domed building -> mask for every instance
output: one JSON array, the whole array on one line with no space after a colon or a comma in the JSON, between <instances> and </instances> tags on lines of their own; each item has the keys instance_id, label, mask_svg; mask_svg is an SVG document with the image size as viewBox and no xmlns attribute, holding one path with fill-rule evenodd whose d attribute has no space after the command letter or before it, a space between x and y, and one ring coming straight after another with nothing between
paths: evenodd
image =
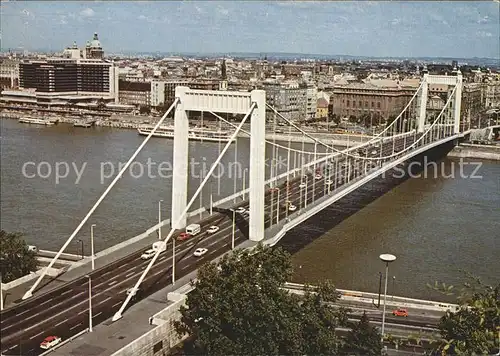
<instances>
[{"instance_id":1,"label":"domed building","mask_svg":"<svg viewBox=\"0 0 500 356\"><path fill-rule=\"evenodd\" d=\"M85 51L85 58L88 59L103 59L104 55L104 51L103 50L100 42L98 38L98 34L94 33L93 39L91 41L87 41Z\"/></svg>"}]
</instances>

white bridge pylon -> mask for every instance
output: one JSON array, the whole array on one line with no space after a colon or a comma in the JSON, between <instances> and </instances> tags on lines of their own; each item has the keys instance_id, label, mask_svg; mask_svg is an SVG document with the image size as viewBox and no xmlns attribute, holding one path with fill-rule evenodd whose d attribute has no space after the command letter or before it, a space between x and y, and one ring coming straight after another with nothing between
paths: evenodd
<instances>
[{"instance_id":1,"label":"white bridge pylon","mask_svg":"<svg viewBox=\"0 0 500 356\"><path fill-rule=\"evenodd\" d=\"M427 103L428 98L429 84L439 84L453 86L456 88L454 95L453 102L454 113L453 114L454 134L459 134L460 130L460 123L461 103L463 79L461 71L457 69L457 74L452 76L442 75L430 75L426 73L423 77L419 103L420 107L419 112L417 126L417 130L419 133L423 133L426 119Z\"/></svg>"},{"instance_id":2,"label":"white bridge pylon","mask_svg":"<svg viewBox=\"0 0 500 356\"><path fill-rule=\"evenodd\" d=\"M172 205L171 213L172 229L182 229L186 227L187 215L182 213L186 210L188 191L188 171L189 149L188 140L189 124L188 111L197 111L240 114L248 113L253 103L257 105L251 114L250 125L250 160L249 179L251 186L249 197L249 239L253 241L261 241L264 237L264 216L263 212L265 207L265 133L266 121L265 117L266 109L265 90L254 90L250 92L193 90L186 87L176 87L175 96L179 101L174 116L174 143L173 166Z\"/></svg>"}]
</instances>

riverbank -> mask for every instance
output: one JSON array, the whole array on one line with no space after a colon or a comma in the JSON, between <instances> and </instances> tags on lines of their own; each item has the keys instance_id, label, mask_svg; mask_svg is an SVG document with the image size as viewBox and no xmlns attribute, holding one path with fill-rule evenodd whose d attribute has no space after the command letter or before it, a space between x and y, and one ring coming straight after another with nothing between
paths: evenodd
<instances>
[{"instance_id":1,"label":"riverbank","mask_svg":"<svg viewBox=\"0 0 500 356\"><path fill-rule=\"evenodd\" d=\"M448 157L453 158L467 158L482 159L500 161L500 145L483 145L471 144L463 143L453 149L448 155Z\"/></svg>"},{"instance_id":2,"label":"riverbank","mask_svg":"<svg viewBox=\"0 0 500 356\"><path fill-rule=\"evenodd\" d=\"M109 118L96 118L95 126L128 129L136 129L143 125L153 125L157 123L158 118L156 117L137 115L128 115L114 114ZM350 147L355 146L370 140L371 136L348 134L337 134L321 132L311 132L307 132L316 138L327 144L339 147ZM266 133L266 140L270 141L302 143L302 142L310 144L315 143L312 139L301 134L293 133L290 135L282 133ZM53 120L57 119L61 123L70 124L72 125L83 120L81 117L73 116L58 116L48 115L43 118ZM19 119L24 115L14 112L4 112L0 113L1 118L14 119ZM205 127L210 130L216 130L218 126L205 123ZM225 125L221 129L229 131L234 129ZM249 136L244 133L239 133L238 137L243 137L248 138ZM246 127L248 132L249 127Z\"/></svg>"}]
</instances>

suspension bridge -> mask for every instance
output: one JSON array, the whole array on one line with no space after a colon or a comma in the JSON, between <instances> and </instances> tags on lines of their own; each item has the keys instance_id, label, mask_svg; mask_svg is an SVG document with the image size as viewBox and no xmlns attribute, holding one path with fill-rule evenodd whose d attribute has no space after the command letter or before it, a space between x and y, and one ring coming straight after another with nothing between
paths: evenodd
<instances>
[{"instance_id":1,"label":"suspension bridge","mask_svg":"<svg viewBox=\"0 0 500 356\"><path fill-rule=\"evenodd\" d=\"M19 352L22 343L36 354L35 345L48 335L70 336L90 326L85 316L88 312L87 283L93 282L92 293L93 323L99 323L111 317L113 322L119 320L135 296L141 291L153 292L175 281L175 276L196 269L200 262L211 260L243 243L265 243L273 246L290 230L326 207L375 178L396 167L407 167L412 159L442 145L452 145L469 133L460 121L460 111L462 91L462 76L459 70L454 76L424 75L419 87L399 115L383 129L360 144L346 149L340 149L304 130L267 103L264 90L245 92L192 90L186 87L176 87L176 99L99 198L30 289L24 295L21 302L3 311L1 315L2 353ZM151 260L141 260L139 251L116 263L99 268L52 291L37 295L33 295L46 273L58 259L120 179L159 127L173 111L174 115L173 187L170 219L161 221L146 231L145 235L167 228L169 232L162 240L172 246L172 257L167 258L159 248ZM209 112L234 130L229 140L219 145L219 155L203 178L193 196L188 200L189 150L189 115L190 111ZM238 191L234 184L234 194L217 200L210 194L210 205L194 209L195 203L207 183L214 175L222 159L232 147L237 150L237 136L243 134L249 136L250 141L248 179L248 186ZM177 237L197 214L204 216L199 222L203 231L195 238L200 247L210 239L212 245L221 247L195 262L186 257L193 245L192 241L176 242ZM446 104L435 118L426 113L429 84L447 84L450 89ZM301 148L292 147L291 142L266 140L266 129L268 122L275 129L279 124L281 135L301 135L304 139ZM243 117L238 124L227 120L220 114L237 114ZM266 173L266 147L271 147L271 170ZM209 235L206 229L216 224L220 231ZM286 156L285 161L278 170L277 158ZM242 128L249 122L249 131ZM313 144L304 145L306 139Z\"/></svg>"}]
</instances>

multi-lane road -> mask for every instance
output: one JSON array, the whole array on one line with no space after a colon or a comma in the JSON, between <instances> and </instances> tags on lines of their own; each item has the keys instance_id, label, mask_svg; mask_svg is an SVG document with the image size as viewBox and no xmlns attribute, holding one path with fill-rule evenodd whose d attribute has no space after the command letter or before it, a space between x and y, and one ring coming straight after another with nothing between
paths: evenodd
<instances>
[{"instance_id":1,"label":"multi-lane road","mask_svg":"<svg viewBox=\"0 0 500 356\"><path fill-rule=\"evenodd\" d=\"M46 336L55 335L65 340L88 327L88 278L83 276L53 290L21 302L2 312L0 324L1 334L1 352L5 355L37 355L44 351L38 346ZM313 169L281 183L266 193L265 218L266 228L292 213L286 207L289 200L298 210L328 194L347 182L365 173L366 169L375 169L375 165L364 160L344 157L331 162L329 169L324 169L320 172ZM93 324L98 324L112 316L119 308L126 297L127 289L132 287L150 262L139 257L147 249L143 249L99 269L91 273ZM202 232L186 241L176 243L175 274L179 278L197 269L204 263L210 261L231 249L233 229L232 224L233 213L229 210L218 209L213 215L198 222L202 227ZM170 243L166 251L162 253L142 283L134 301L137 301L169 285L172 279L172 246ZM411 136L382 144L376 144L358 152L361 156L378 157L392 154L394 148L399 150L415 141ZM248 211L242 214L236 214L235 246L247 239ZM200 247L208 248L208 252L202 257L193 256L194 250ZM215 224L221 229L213 234L208 234L206 229ZM248 201L232 206L248 208ZM173 237L179 236L180 230Z\"/></svg>"}]
</instances>

